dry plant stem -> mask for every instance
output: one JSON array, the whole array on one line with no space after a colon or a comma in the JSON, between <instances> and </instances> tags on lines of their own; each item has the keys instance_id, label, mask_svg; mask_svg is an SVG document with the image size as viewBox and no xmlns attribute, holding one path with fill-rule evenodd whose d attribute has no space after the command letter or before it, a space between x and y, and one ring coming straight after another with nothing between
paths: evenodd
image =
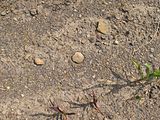
<instances>
[{"instance_id":1,"label":"dry plant stem","mask_svg":"<svg viewBox=\"0 0 160 120\"><path fill-rule=\"evenodd\" d=\"M92 92L92 102L90 103L93 108L98 112L103 115L103 114L100 110L98 105L97 104L98 101L96 96L93 90Z\"/></svg>"},{"instance_id":2,"label":"dry plant stem","mask_svg":"<svg viewBox=\"0 0 160 120\"><path fill-rule=\"evenodd\" d=\"M59 114L61 115L63 120L68 120L66 114L59 106L55 106L55 104L50 100L49 100L52 106L51 108Z\"/></svg>"}]
</instances>

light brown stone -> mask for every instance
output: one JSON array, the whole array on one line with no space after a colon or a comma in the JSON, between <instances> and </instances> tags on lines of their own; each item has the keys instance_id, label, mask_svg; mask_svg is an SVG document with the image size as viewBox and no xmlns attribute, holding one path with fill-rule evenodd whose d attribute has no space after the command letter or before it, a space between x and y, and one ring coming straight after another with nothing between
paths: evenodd
<instances>
[{"instance_id":1,"label":"light brown stone","mask_svg":"<svg viewBox=\"0 0 160 120\"><path fill-rule=\"evenodd\" d=\"M39 58L35 58L34 62L35 62L36 65L43 65L44 64L44 60L43 60Z\"/></svg>"},{"instance_id":2,"label":"light brown stone","mask_svg":"<svg viewBox=\"0 0 160 120\"><path fill-rule=\"evenodd\" d=\"M98 21L97 31L99 31L101 33L106 34L110 32L110 26L107 20L101 19Z\"/></svg>"},{"instance_id":3,"label":"light brown stone","mask_svg":"<svg viewBox=\"0 0 160 120\"><path fill-rule=\"evenodd\" d=\"M84 55L80 52L75 52L75 53L72 57L72 61L78 64L82 63L84 60Z\"/></svg>"}]
</instances>

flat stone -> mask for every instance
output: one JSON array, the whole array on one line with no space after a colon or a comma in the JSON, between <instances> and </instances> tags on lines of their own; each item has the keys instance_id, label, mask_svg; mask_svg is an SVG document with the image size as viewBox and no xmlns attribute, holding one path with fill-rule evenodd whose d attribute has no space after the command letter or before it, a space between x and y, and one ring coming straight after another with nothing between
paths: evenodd
<instances>
[{"instance_id":1,"label":"flat stone","mask_svg":"<svg viewBox=\"0 0 160 120\"><path fill-rule=\"evenodd\" d=\"M108 21L103 19L100 19L98 22L97 31L99 31L101 33L106 34L110 32L110 26Z\"/></svg>"},{"instance_id":2,"label":"flat stone","mask_svg":"<svg viewBox=\"0 0 160 120\"><path fill-rule=\"evenodd\" d=\"M38 10L36 9L31 9L30 12L31 15L34 16L38 14Z\"/></svg>"},{"instance_id":3,"label":"flat stone","mask_svg":"<svg viewBox=\"0 0 160 120\"><path fill-rule=\"evenodd\" d=\"M44 64L44 60L43 60L39 58L35 58L34 62L35 62L36 65L43 65Z\"/></svg>"},{"instance_id":4,"label":"flat stone","mask_svg":"<svg viewBox=\"0 0 160 120\"><path fill-rule=\"evenodd\" d=\"M72 61L78 64L82 63L84 60L84 55L80 52L75 52L75 53L72 57Z\"/></svg>"},{"instance_id":5,"label":"flat stone","mask_svg":"<svg viewBox=\"0 0 160 120\"><path fill-rule=\"evenodd\" d=\"M114 45L118 45L119 43L119 41L115 40L113 43Z\"/></svg>"},{"instance_id":6,"label":"flat stone","mask_svg":"<svg viewBox=\"0 0 160 120\"><path fill-rule=\"evenodd\" d=\"M5 11L1 12L1 16L5 16L7 13L8 12Z\"/></svg>"},{"instance_id":7,"label":"flat stone","mask_svg":"<svg viewBox=\"0 0 160 120\"><path fill-rule=\"evenodd\" d=\"M152 58L154 57L153 54L150 54L149 57Z\"/></svg>"}]
</instances>

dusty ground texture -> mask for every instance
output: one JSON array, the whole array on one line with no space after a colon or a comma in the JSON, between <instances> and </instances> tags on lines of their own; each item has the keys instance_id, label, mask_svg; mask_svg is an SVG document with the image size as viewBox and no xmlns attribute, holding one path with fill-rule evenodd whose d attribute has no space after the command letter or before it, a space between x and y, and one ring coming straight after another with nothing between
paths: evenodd
<instances>
[{"instance_id":1,"label":"dusty ground texture","mask_svg":"<svg viewBox=\"0 0 160 120\"><path fill-rule=\"evenodd\" d=\"M77 114L67 116L69 120L160 120L160 83L156 81L143 86L140 84L130 86L129 81L133 80L132 76L138 76L131 61L134 58L142 63L150 63L160 67L160 1L158 0L43 0L0 0L0 120L48 120L55 119L52 114L56 113L50 107L49 98L62 108L65 112L73 112ZM93 90L98 98L98 105L103 114L99 113L91 107L84 108L86 103L91 100L91 95ZM108 23L109 29L105 35L96 31L97 23L99 19L105 19ZM71 58L73 54L78 51L84 55L84 61L79 64L74 63ZM36 65L34 59L38 58L42 61L38 61L41 65ZM141 96L141 101L135 98L135 94Z\"/></svg>"}]
</instances>

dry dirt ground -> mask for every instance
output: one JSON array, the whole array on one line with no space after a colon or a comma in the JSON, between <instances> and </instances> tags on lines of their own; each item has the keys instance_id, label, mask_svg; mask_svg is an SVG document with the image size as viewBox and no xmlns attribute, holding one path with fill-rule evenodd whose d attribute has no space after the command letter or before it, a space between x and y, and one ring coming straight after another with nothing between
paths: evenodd
<instances>
[{"instance_id":1,"label":"dry dirt ground","mask_svg":"<svg viewBox=\"0 0 160 120\"><path fill-rule=\"evenodd\" d=\"M153 64L157 67L160 66L160 0L42 0L0 0L0 120L46 120L61 119L51 107L50 99L64 111L68 113L76 113L67 116L68 120L160 120L160 83L154 80L149 84L141 84L131 85L130 82L134 80L133 76L138 77L137 73L131 61L133 57L142 64L147 63ZM105 19L108 23L109 30L106 34L102 34L96 31L98 19ZM98 98L97 104L103 115L88 104L92 99L91 94L93 90ZM74 63L71 58L76 51L81 52L85 57L83 62L79 64ZM45 63L42 65L37 65L33 62L35 58L40 58ZM135 97L135 95L140 96L140 99Z\"/></svg>"}]
</instances>

